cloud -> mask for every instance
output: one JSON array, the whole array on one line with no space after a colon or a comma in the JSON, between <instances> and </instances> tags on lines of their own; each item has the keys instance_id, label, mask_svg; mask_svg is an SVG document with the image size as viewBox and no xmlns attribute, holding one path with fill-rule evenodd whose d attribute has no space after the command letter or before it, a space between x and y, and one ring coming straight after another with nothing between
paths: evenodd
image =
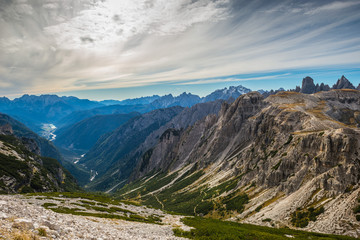
<instances>
[{"instance_id":1,"label":"cloud","mask_svg":"<svg viewBox=\"0 0 360 240\"><path fill-rule=\"evenodd\" d=\"M360 61L360 34L358 30L360 5L358 1L274 1L256 0L252 1L238 0L180 0L176 1L156 0L123 1L111 0L101 1L79 0L48 0L37 6L31 0L0 5L0 72L0 94L42 93L91 89L98 89L140 86L165 83L185 84L199 84L215 82L225 77L241 74L270 72L291 69L358 65ZM237 81L243 79L233 78Z\"/></svg>"},{"instance_id":2,"label":"cloud","mask_svg":"<svg viewBox=\"0 0 360 240\"><path fill-rule=\"evenodd\" d=\"M233 82L250 81L263 80L280 78L283 77L288 76L291 74L289 73L283 73L285 74L268 75L257 77L249 77L245 78L231 77L222 78L208 79L202 79L198 80L176 83L173 85L196 85L201 84L216 83L220 83L225 81L228 82Z\"/></svg>"},{"instance_id":3,"label":"cloud","mask_svg":"<svg viewBox=\"0 0 360 240\"><path fill-rule=\"evenodd\" d=\"M336 1L328 4L323 5L310 10L306 11L306 14L317 14L321 12L330 11L335 11L340 10L354 6L359 5L360 5L360 2L358 1Z\"/></svg>"}]
</instances>

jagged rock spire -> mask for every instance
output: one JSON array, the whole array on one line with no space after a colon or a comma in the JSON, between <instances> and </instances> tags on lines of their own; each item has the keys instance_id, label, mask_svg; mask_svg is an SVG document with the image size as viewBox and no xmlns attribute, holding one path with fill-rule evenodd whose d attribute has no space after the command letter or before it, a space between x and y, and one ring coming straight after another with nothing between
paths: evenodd
<instances>
[{"instance_id":1,"label":"jagged rock spire","mask_svg":"<svg viewBox=\"0 0 360 240\"><path fill-rule=\"evenodd\" d=\"M351 82L343 75L340 79L339 78L337 82L334 86L333 84L333 89L355 89L355 88Z\"/></svg>"},{"instance_id":2,"label":"jagged rock spire","mask_svg":"<svg viewBox=\"0 0 360 240\"><path fill-rule=\"evenodd\" d=\"M303 93L310 94L315 93L316 87L312 78L308 76L304 78L302 82L302 86L300 92Z\"/></svg>"}]
</instances>

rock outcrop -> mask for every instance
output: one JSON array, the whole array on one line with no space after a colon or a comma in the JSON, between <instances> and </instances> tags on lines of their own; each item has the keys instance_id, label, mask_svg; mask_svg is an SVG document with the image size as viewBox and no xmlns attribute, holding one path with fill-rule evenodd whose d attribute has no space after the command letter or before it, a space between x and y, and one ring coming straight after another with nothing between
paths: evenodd
<instances>
[{"instance_id":1,"label":"rock outcrop","mask_svg":"<svg viewBox=\"0 0 360 240\"><path fill-rule=\"evenodd\" d=\"M300 91L301 93L310 94L315 93L316 89L316 87L312 78L310 77L305 77L302 82L302 86Z\"/></svg>"},{"instance_id":2,"label":"rock outcrop","mask_svg":"<svg viewBox=\"0 0 360 240\"><path fill-rule=\"evenodd\" d=\"M1 125L0 128L0 135L12 135L14 133L11 125L9 124L3 124L5 125Z\"/></svg>"}]
</instances>

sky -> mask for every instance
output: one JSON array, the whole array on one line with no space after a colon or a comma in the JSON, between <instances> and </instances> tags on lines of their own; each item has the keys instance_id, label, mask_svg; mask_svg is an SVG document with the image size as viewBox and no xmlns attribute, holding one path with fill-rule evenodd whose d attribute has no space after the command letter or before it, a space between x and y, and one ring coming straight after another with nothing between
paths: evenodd
<instances>
[{"instance_id":1,"label":"sky","mask_svg":"<svg viewBox=\"0 0 360 240\"><path fill-rule=\"evenodd\" d=\"M301 84L302 77L310 76L318 83L322 82L332 85L344 74L356 87L360 82L360 0L346 0L342 1L322 0L313 1L301 0L118 0L0 0L0 95L12 98L27 94L48 94L69 95L97 100L132 98L157 94L162 95L170 93L177 95L183 92L189 92L203 96L217 89L232 86L242 85L253 90L263 89L267 90L281 88L289 89Z\"/></svg>"}]
</instances>

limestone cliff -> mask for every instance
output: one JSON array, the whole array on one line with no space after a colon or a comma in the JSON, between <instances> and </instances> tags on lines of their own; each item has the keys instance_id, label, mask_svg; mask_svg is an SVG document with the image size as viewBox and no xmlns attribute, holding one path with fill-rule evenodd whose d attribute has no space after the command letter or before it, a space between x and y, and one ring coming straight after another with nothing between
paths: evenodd
<instances>
[{"instance_id":1,"label":"limestone cliff","mask_svg":"<svg viewBox=\"0 0 360 240\"><path fill-rule=\"evenodd\" d=\"M264 99L262 95L255 91L241 96L232 104L224 103L218 115L210 115L186 129L170 128L163 133L157 145L144 154L136 169L135 176L146 176L136 182L137 189L130 191L131 183L118 193L127 198L136 197L148 204L155 205L160 201L165 209L178 210L183 202L194 208L188 213L203 214L263 225L298 227L321 232L360 236L360 223L356 220L353 210L356 206L360 191L360 91L347 89L309 94L290 92L281 92Z\"/></svg>"}]
</instances>

